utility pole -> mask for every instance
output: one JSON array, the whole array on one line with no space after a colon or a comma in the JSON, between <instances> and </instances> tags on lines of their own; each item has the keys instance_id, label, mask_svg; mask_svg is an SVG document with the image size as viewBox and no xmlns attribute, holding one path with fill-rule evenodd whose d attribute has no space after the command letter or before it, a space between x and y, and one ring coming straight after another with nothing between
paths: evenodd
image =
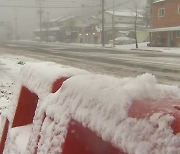
<instances>
[{"instance_id":1,"label":"utility pole","mask_svg":"<svg viewBox=\"0 0 180 154\"><path fill-rule=\"evenodd\" d=\"M49 42L49 12L47 12L47 16L46 25L46 41Z\"/></svg>"},{"instance_id":2,"label":"utility pole","mask_svg":"<svg viewBox=\"0 0 180 154\"><path fill-rule=\"evenodd\" d=\"M82 16L83 20L82 18L83 22L82 33L82 42L84 45L85 41L85 15L84 17L85 9L84 11L85 6L86 5L82 4Z\"/></svg>"},{"instance_id":3,"label":"utility pole","mask_svg":"<svg viewBox=\"0 0 180 154\"><path fill-rule=\"evenodd\" d=\"M105 32L104 27L105 21L104 16L105 8L104 10L105 0L102 0L102 31L101 40L103 48L105 45Z\"/></svg>"},{"instance_id":4,"label":"utility pole","mask_svg":"<svg viewBox=\"0 0 180 154\"><path fill-rule=\"evenodd\" d=\"M115 47L115 0L113 0L113 9L112 22L112 37L113 43L113 47Z\"/></svg>"},{"instance_id":5,"label":"utility pole","mask_svg":"<svg viewBox=\"0 0 180 154\"><path fill-rule=\"evenodd\" d=\"M151 3L149 4L150 6L149 5L150 8L150 29L152 29L152 15L153 11L152 8L153 4L153 0L150 0L150 2L149 1L146 3ZM150 47L152 44L151 45L152 42L152 33L150 31Z\"/></svg>"},{"instance_id":6,"label":"utility pole","mask_svg":"<svg viewBox=\"0 0 180 154\"><path fill-rule=\"evenodd\" d=\"M18 23L17 12L17 8L15 6L15 35L16 33L15 37L16 41L19 39L18 32Z\"/></svg>"},{"instance_id":7,"label":"utility pole","mask_svg":"<svg viewBox=\"0 0 180 154\"><path fill-rule=\"evenodd\" d=\"M42 0L37 0L38 5L39 9L38 11L39 17L40 33L40 40L42 43Z\"/></svg>"},{"instance_id":8,"label":"utility pole","mask_svg":"<svg viewBox=\"0 0 180 154\"><path fill-rule=\"evenodd\" d=\"M135 35L136 49L138 48L137 34L137 23L138 13L138 9L136 5L135 7L135 22L134 20L135 24L134 22L135 26L134 24L135 28L134 26L135 30Z\"/></svg>"}]
</instances>

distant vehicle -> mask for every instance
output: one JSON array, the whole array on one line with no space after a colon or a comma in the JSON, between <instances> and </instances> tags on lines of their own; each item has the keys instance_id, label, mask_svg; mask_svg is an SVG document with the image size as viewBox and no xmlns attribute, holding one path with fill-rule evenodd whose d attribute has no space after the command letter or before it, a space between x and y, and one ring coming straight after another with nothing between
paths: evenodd
<instances>
[{"instance_id":1,"label":"distant vehicle","mask_svg":"<svg viewBox=\"0 0 180 154\"><path fill-rule=\"evenodd\" d=\"M134 39L127 37L119 37L115 39L115 44L118 45L128 44L132 44L135 43L135 39Z\"/></svg>"},{"instance_id":2,"label":"distant vehicle","mask_svg":"<svg viewBox=\"0 0 180 154\"><path fill-rule=\"evenodd\" d=\"M40 42L41 38L40 40L40 37L36 37L32 40L35 41Z\"/></svg>"},{"instance_id":3,"label":"distant vehicle","mask_svg":"<svg viewBox=\"0 0 180 154\"><path fill-rule=\"evenodd\" d=\"M55 42L56 40L57 39L53 36L49 36L48 39L49 42Z\"/></svg>"}]
</instances>

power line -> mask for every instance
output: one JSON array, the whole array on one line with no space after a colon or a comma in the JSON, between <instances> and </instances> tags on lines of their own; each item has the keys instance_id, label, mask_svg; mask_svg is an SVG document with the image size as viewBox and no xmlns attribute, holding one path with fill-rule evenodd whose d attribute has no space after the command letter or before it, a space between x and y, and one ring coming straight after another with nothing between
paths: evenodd
<instances>
[{"instance_id":1,"label":"power line","mask_svg":"<svg viewBox=\"0 0 180 154\"><path fill-rule=\"evenodd\" d=\"M11 0L7 1L0 1L0 7L4 7L8 8L12 7L23 8L38 8L38 6L34 6L31 4L26 2L30 2L37 3L37 1L30 1L22 2L21 0L21 4L13 4L11 3L14 2L20 2L20 0L16 1ZM74 2L73 3L77 1L63 1L65 0L61 1L53 0L51 2L45 1L43 2L44 6L43 4L42 8L66 8L64 9L69 8L81 8L82 6L83 5L75 6L62 6L63 4L59 2ZM132 0L124 0L124 1L117 4L116 5L116 9L119 6L130 3L132 3ZM85 8L93 8L93 7L95 8L102 7L99 5L84 5ZM111 6L108 8L105 9L110 9L114 6L109 2L108 4L107 2L104 4L107 8L107 6ZM3 4L3 3L7 3L8 2L12 4ZM50 3L52 2L57 2L59 3ZM23 3L25 4L22 5L22 3ZM48 4L49 3L51 4Z\"/></svg>"},{"instance_id":2,"label":"power line","mask_svg":"<svg viewBox=\"0 0 180 154\"><path fill-rule=\"evenodd\" d=\"M19 5L1 5L0 3L0 7L11 8L11 7L15 8L13 7L20 8L38 8L38 6L33 6ZM42 8L53 8L51 9L56 8L66 8L64 9L69 8L81 8L82 6L71 6L73 7L67 6L42 6ZM99 5L96 5L92 6L84 6L86 8L91 8L102 7Z\"/></svg>"},{"instance_id":3,"label":"power line","mask_svg":"<svg viewBox=\"0 0 180 154\"><path fill-rule=\"evenodd\" d=\"M18 1L14 0L10 0L4 1L5 0L1 1L0 2L9 3L15 2L16 3L23 3L21 2L30 3L35 3L38 1L33 0L35 1L28 0L30 1L26 0L27 1L16 0ZM64 1L56 0L51 0L49 1L43 1L46 2L73 2L73 3L77 1L71 0L62 0Z\"/></svg>"},{"instance_id":4,"label":"power line","mask_svg":"<svg viewBox=\"0 0 180 154\"><path fill-rule=\"evenodd\" d=\"M52 1L43 1L43 3L48 4L61 4L65 3L68 4L66 3L73 4L77 3L78 5L77 1L69 0L70 1L66 0L60 1L54 0L50 0ZM15 1L9 0L11 1L0 1L0 3L8 4L11 3L9 4L15 3L13 4L18 4L18 5L23 3L24 4L36 3L38 1Z\"/></svg>"}]
</instances>

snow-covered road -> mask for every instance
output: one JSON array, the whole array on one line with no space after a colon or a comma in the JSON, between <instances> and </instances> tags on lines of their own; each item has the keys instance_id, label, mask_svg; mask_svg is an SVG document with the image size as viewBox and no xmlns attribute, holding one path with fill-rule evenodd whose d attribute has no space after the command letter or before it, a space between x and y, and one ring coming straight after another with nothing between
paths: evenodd
<instances>
[{"instance_id":1,"label":"snow-covered road","mask_svg":"<svg viewBox=\"0 0 180 154\"><path fill-rule=\"evenodd\" d=\"M179 85L180 75L179 76L180 71L179 58L173 55L169 54L165 54L157 52L150 53L146 51L142 55L142 51L121 51L121 54L118 54L119 51L114 50L110 51L107 49L105 49L104 53L94 50L90 50L82 48L78 48L74 50L67 51L59 49L61 47L65 49L71 48L64 45L58 47L58 50L53 48L56 47L46 45L42 45L38 47L44 50L42 53L19 50L3 49L2 47L0 50L0 104L4 104L4 102L8 102L11 98L13 90L13 86L16 81L19 72L24 63L31 61L37 61L37 59L48 61L52 61L66 65L70 65L71 66L88 70L88 71L103 74L114 75L119 77L132 76L136 76L147 72L150 73L155 74L159 82L169 84ZM104 60L109 61L109 63L105 63ZM26 55L26 57L20 56L21 55ZM53 52L52 56L49 52ZM79 59L73 57L77 57L78 55ZM88 60L88 58L92 59L94 60ZM34 57L32 58L26 58L28 57Z\"/></svg>"},{"instance_id":2,"label":"snow-covered road","mask_svg":"<svg viewBox=\"0 0 180 154\"><path fill-rule=\"evenodd\" d=\"M161 83L176 85L180 85L179 81L180 79L180 54L172 53L173 54L154 50L151 51L147 50L130 50L120 49L120 50L109 48L89 47L77 46L69 44L55 44L51 43L47 44L43 43L14 42L14 44L7 44L8 48L15 49L21 54L41 59L75 67L88 70L88 71L103 74L112 75L120 77L127 77L131 76L136 77L134 76L140 75L144 73L148 73L156 75L158 82Z\"/></svg>"}]
</instances>

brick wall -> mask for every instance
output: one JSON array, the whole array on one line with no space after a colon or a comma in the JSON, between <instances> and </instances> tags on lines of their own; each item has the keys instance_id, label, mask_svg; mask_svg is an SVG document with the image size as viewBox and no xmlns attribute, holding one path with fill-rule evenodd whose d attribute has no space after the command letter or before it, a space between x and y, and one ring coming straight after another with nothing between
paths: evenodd
<instances>
[{"instance_id":1,"label":"brick wall","mask_svg":"<svg viewBox=\"0 0 180 154\"><path fill-rule=\"evenodd\" d=\"M174 30L173 34L174 46L179 47L180 47L180 38L177 38L176 36L176 32Z\"/></svg>"},{"instance_id":2,"label":"brick wall","mask_svg":"<svg viewBox=\"0 0 180 154\"><path fill-rule=\"evenodd\" d=\"M171 27L180 26L180 14L178 14L178 5L180 5L180 0L167 0L163 2L155 3L153 5L153 10L152 19L153 17L152 24L152 28L158 28L167 27ZM165 17L158 17L158 10L161 8L165 8Z\"/></svg>"}]
</instances>

